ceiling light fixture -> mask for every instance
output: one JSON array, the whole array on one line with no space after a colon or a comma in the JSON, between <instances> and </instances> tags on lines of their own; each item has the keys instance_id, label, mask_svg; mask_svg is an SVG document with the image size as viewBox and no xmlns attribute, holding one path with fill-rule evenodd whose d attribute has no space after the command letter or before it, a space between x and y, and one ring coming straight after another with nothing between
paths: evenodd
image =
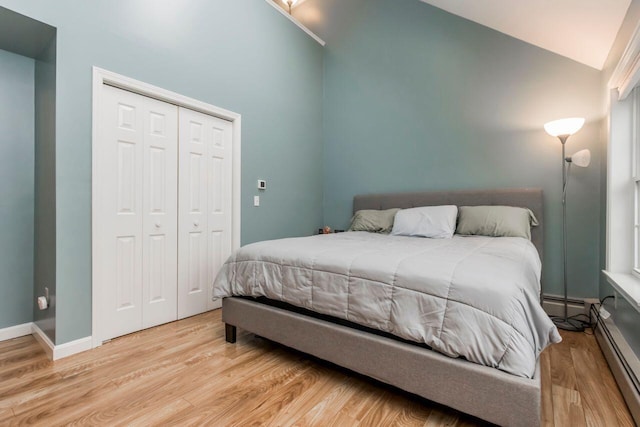
<instances>
[{"instance_id":1,"label":"ceiling light fixture","mask_svg":"<svg viewBox=\"0 0 640 427\"><path fill-rule=\"evenodd\" d=\"M289 14L291 14L292 6L298 1L296 0L282 0L284 4L288 6L288 10Z\"/></svg>"}]
</instances>

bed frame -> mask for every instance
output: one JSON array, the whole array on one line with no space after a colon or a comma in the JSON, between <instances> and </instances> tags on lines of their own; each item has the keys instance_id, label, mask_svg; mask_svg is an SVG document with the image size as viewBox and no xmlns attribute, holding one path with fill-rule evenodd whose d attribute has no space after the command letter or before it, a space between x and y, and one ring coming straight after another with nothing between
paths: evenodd
<instances>
[{"instance_id":1,"label":"bed frame","mask_svg":"<svg viewBox=\"0 0 640 427\"><path fill-rule=\"evenodd\" d=\"M277 306L253 299L230 297L223 300L222 320L226 323L226 341L233 343L236 339L236 327L336 364L436 402L499 425L510 426L539 426L541 406L540 368L539 361L533 379L518 377L496 369L472 363L460 358L451 358L417 345L332 321L325 316L319 317ZM406 208L421 206L451 204L462 206L485 205L505 205L529 208L535 213L540 225L532 229L532 241L542 257L543 241L543 205L541 189L508 189L504 190L403 193L355 196L353 210L370 209Z\"/></svg>"}]
</instances>

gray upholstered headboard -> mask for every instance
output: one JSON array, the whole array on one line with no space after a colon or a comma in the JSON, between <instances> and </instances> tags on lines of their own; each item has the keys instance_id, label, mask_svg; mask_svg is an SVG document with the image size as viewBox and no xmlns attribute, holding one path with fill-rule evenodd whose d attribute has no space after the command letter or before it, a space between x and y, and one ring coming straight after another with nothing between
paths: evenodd
<instances>
[{"instance_id":1,"label":"gray upholstered headboard","mask_svg":"<svg viewBox=\"0 0 640 427\"><path fill-rule=\"evenodd\" d=\"M541 259L543 259L543 194L542 189L532 188L524 188L522 189L477 190L434 192L392 193L384 194L358 195L354 197L353 206L354 214L357 210L368 209L410 208L412 207L442 205L473 206L482 205L500 205L521 207L531 209L540 223L537 227L532 227L532 242L538 250Z\"/></svg>"}]
</instances>

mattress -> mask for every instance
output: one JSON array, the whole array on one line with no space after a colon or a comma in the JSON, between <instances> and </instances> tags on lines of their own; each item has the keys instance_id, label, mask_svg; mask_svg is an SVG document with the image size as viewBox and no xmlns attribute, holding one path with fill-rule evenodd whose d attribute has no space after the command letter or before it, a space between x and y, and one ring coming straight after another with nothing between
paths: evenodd
<instances>
[{"instance_id":1,"label":"mattress","mask_svg":"<svg viewBox=\"0 0 640 427\"><path fill-rule=\"evenodd\" d=\"M349 321L422 344L451 357L461 357L475 363L499 369L514 375L532 378L538 356L549 344L561 341L557 330L539 304L541 263L537 251L530 241L520 238L467 237L455 236L451 239L432 239L384 235L362 232L348 232L335 234L267 241L247 245L233 254L224 264L213 285L213 297L241 296L264 297Z\"/></svg>"}]
</instances>

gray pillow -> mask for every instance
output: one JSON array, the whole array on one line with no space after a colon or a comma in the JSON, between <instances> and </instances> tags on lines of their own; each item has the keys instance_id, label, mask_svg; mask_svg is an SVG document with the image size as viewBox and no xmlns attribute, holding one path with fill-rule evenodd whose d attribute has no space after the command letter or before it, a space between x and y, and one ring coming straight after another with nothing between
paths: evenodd
<instances>
[{"instance_id":1,"label":"gray pillow","mask_svg":"<svg viewBox=\"0 0 640 427\"><path fill-rule=\"evenodd\" d=\"M348 231L363 231L381 233L388 233L392 230L395 214L401 209L395 208L391 209L383 210L360 210L356 212L351 221L351 225Z\"/></svg>"},{"instance_id":2,"label":"gray pillow","mask_svg":"<svg viewBox=\"0 0 640 427\"><path fill-rule=\"evenodd\" d=\"M531 210L524 208L505 206L461 206L459 209L459 218L456 233L462 235L481 235L493 237L519 237L531 239L530 226L538 226L538 222Z\"/></svg>"}]
</instances>

